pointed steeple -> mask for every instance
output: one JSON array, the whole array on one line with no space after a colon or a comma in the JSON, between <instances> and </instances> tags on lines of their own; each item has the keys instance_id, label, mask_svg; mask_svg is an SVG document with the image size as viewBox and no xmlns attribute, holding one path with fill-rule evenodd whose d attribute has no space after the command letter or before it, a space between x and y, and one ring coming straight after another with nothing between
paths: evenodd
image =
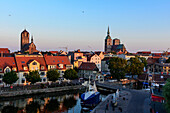
<instances>
[{"instance_id":1,"label":"pointed steeple","mask_svg":"<svg viewBox=\"0 0 170 113\"><path fill-rule=\"evenodd\" d=\"M33 43L33 35L31 38L31 43Z\"/></svg>"},{"instance_id":2,"label":"pointed steeple","mask_svg":"<svg viewBox=\"0 0 170 113\"><path fill-rule=\"evenodd\" d=\"M111 39L110 34L109 27L108 25L108 29L106 39Z\"/></svg>"},{"instance_id":3,"label":"pointed steeple","mask_svg":"<svg viewBox=\"0 0 170 113\"><path fill-rule=\"evenodd\" d=\"M109 25L108 27L108 31L107 34L110 35L109 29Z\"/></svg>"}]
</instances>

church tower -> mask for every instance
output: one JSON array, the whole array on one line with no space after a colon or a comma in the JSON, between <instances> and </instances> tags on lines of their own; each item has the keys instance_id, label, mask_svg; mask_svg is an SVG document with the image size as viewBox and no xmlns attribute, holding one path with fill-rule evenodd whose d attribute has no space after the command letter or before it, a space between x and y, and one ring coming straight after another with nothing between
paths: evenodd
<instances>
[{"instance_id":1,"label":"church tower","mask_svg":"<svg viewBox=\"0 0 170 113\"><path fill-rule=\"evenodd\" d=\"M112 40L110 36L109 27L108 28L107 35L105 39L105 52L111 52L112 50Z\"/></svg>"},{"instance_id":2,"label":"church tower","mask_svg":"<svg viewBox=\"0 0 170 113\"><path fill-rule=\"evenodd\" d=\"M26 28L21 34L21 51L22 51L25 45L29 44L29 33L30 32L26 31Z\"/></svg>"}]
</instances>

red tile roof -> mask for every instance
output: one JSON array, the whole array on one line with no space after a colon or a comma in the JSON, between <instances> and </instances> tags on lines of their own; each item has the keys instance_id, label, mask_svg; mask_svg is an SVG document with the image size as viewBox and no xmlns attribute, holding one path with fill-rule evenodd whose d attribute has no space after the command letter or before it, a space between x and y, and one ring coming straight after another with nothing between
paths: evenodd
<instances>
[{"instance_id":1,"label":"red tile roof","mask_svg":"<svg viewBox=\"0 0 170 113\"><path fill-rule=\"evenodd\" d=\"M71 64L67 56L44 56L44 58L46 62L47 65L56 65L56 68L59 69L60 69L58 66L58 64L64 64L62 69L66 69L66 65L71 65Z\"/></svg>"},{"instance_id":2,"label":"red tile roof","mask_svg":"<svg viewBox=\"0 0 170 113\"><path fill-rule=\"evenodd\" d=\"M4 72L4 68L8 66L8 67L12 69L14 67L16 67L16 63L15 62L14 57L0 57L0 67L3 71L1 72Z\"/></svg>"},{"instance_id":3,"label":"red tile roof","mask_svg":"<svg viewBox=\"0 0 170 113\"><path fill-rule=\"evenodd\" d=\"M151 54L151 51L139 51L135 54Z\"/></svg>"},{"instance_id":4,"label":"red tile roof","mask_svg":"<svg viewBox=\"0 0 170 113\"><path fill-rule=\"evenodd\" d=\"M98 69L95 63L87 62L82 62L82 63L79 67L78 69L81 70L94 70Z\"/></svg>"},{"instance_id":5,"label":"red tile roof","mask_svg":"<svg viewBox=\"0 0 170 113\"><path fill-rule=\"evenodd\" d=\"M7 48L0 48L0 53L9 53L9 49Z\"/></svg>"},{"instance_id":6,"label":"red tile roof","mask_svg":"<svg viewBox=\"0 0 170 113\"><path fill-rule=\"evenodd\" d=\"M53 54L59 54L59 51L48 51L51 52Z\"/></svg>"},{"instance_id":7,"label":"red tile roof","mask_svg":"<svg viewBox=\"0 0 170 113\"><path fill-rule=\"evenodd\" d=\"M147 64L159 63L157 62L159 62L159 58L156 58L152 57L147 59Z\"/></svg>"},{"instance_id":8,"label":"red tile roof","mask_svg":"<svg viewBox=\"0 0 170 113\"><path fill-rule=\"evenodd\" d=\"M24 66L27 66L27 69L28 69L28 65L31 61L36 60L39 64L40 62L40 70L43 71L47 70L44 58L42 57L29 57L25 56L27 57L21 56L16 56L15 59L16 57L16 62L18 67L18 71L29 71L27 70L24 70ZM41 66L44 66L44 69L41 69Z\"/></svg>"}]
</instances>

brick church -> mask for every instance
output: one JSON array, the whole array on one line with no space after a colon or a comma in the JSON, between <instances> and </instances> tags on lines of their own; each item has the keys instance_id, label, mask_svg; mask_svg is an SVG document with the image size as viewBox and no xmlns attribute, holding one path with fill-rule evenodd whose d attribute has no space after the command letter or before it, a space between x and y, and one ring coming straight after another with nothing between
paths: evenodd
<instances>
[{"instance_id":1,"label":"brick church","mask_svg":"<svg viewBox=\"0 0 170 113\"><path fill-rule=\"evenodd\" d=\"M29 33L26 29L21 33L21 51L22 53L26 53L33 54L35 52L39 52L36 50L36 46L33 41L33 35L31 38L31 43L29 43L29 36L30 38Z\"/></svg>"},{"instance_id":2,"label":"brick church","mask_svg":"<svg viewBox=\"0 0 170 113\"><path fill-rule=\"evenodd\" d=\"M127 52L126 48L125 48L124 44L120 44L120 39L118 39L116 38L112 40L110 35L109 28L108 26L108 28L107 35L105 39L105 52L108 53L113 52L117 52L115 53L121 52L126 54Z\"/></svg>"}]
</instances>

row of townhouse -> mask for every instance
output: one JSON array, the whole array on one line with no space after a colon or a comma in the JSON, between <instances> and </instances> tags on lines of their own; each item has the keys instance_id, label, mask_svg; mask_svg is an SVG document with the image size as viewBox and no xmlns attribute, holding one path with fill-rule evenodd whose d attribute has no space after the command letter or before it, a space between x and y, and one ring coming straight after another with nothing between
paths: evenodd
<instances>
[{"instance_id":1,"label":"row of townhouse","mask_svg":"<svg viewBox=\"0 0 170 113\"><path fill-rule=\"evenodd\" d=\"M70 53L69 51L68 56L71 56L70 62L71 60L71 62L74 66L75 67L79 68L82 63L84 62L88 62L95 63L97 67L99 70L100 72L101 70L101 61L104 57L104 56L103 52L82 52L79 50L71 52Z\"/></svg>"},{"instance_id":2,"label":"row of townhouse","mask_svg":"<svg viewBox=\"0 0 170 113\"><path fill-rule=\"evenodd\" d=\"M29 71L35 71L35 70L39 71L41 79L41 82L47 82L48 80L46 75L48 70L53 69L57 69L60 74L60 76L61 78L64 74L65 70L74 68L73 67L73 66L70 62L67 56L59 56L35 55L23 55L19 54L21 55L16 55L13 57L0 57L0 85L3 85L3 83L2 79L5 73L12 71L12 70L16 72L19 78L16 84L26 84L27 82L25 77L28 73L29 75Z\"/></svg>"}]
</instances>

